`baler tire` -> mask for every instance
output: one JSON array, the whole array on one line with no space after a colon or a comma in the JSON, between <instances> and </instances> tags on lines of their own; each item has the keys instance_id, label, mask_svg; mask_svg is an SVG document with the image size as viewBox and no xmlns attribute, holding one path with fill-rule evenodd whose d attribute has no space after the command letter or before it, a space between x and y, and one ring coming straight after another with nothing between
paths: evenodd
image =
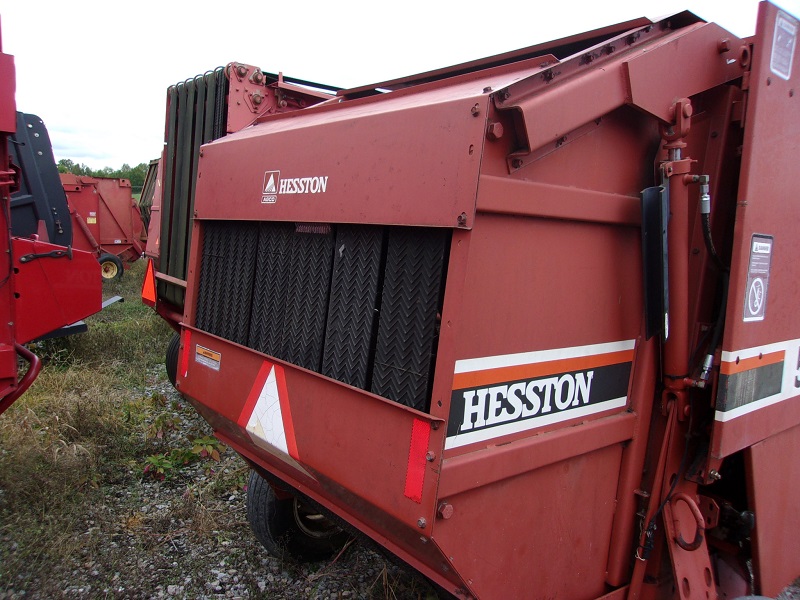
<instances>
[{"instance_id":1,"label":"baler tire","mask_svg":"<svg viewBox=\"0 0 800 600\"><path fill-rule=\"evenodd\" d=\"M166 351L165 362L166 372L169 380L173 387L176 387L177 372L180 349L180 337L176 332L170 340Z\"/></svg>"},{"instance_id":2,"label":"baler tire","mask_svg":"<svg viewBox=\"0 0 800 600\"><path fill-rule=\"evenodd\" d=\"M113 281L121 279L124 271L122 261L116 256L112 254L106 253L100 256L98 260L101 266L101 274L104 281Z\"/></svg>"},{"instance_id":3,"label":"baler tire","mask_svg":"<svg viewBox=\"0 0 800 600\"><path fill-rule=\"evenodd\" d=\"M323 515L319 514L296 497L279 499L271 485L255 471L251 471L247 491L247 517L254 535L271 555L278 558L289 556L300 562L310 562L328 559L344 547L351 537ZM304 517L313 516L313 520L304 522ZM306 526L313 523L313 528Z\"/></svg>"}]
</instances>

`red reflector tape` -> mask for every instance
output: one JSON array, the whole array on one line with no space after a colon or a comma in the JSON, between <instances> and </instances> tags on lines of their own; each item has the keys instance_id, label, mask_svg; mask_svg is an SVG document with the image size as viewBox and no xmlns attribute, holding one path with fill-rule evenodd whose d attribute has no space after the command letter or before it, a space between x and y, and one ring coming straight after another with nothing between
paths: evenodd
<instances>
[{"instance_id":1,"label":"red reflector tape","mask_svg":"<svg viewBox=\"0 0 800 600\"><path fill-rule=\"evenodd\" d=\"M430 423L419 419L414 419L412 427L404 495L417 503L421 503L425 473L427 464L426 457L430 435Z\"/></svg>"},{"instance_id":2,"label":"red reflector tape","mask_svg":"<svg viewBox=\"0 0 800 600\"><path fill-rule=\"evenodd\" d=\"M183 346L180 358L180 362L179 375L184 378L188 375L188 369L191 347L191 330L186 329L183 333Z\"/></svg>"},{"instance_id":3,"label":"red reflector tape","mask_svg":"<svg viewBox=\"0 0 800 600\"><path fill-rule=\"evenodd\" d=\"M251 416L262 389L272 368L271 364L265 361L261 366L238 420L238 424L242 427L246 427L247 423Z\"/></svg>"}]
</instances>

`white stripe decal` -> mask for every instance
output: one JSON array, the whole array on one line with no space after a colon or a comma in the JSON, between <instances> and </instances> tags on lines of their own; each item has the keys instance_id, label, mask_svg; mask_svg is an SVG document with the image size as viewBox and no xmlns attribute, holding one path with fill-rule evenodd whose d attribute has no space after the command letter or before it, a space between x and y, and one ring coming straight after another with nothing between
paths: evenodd
<instances>
[{"instance_id":1,"label":"white stripe decal","mask_svg":"<svg viewBox=\"0 0 800 600\"><path fill-rule=\"evenodd\" d=\"M602 402L595 405L590 405L580 408L555 413L551 415L515 421L501 425L460 434L446 438L445 449L457 448L466 445L485 441L503 436L539 428L543 426L570 420L624 407L627 403L627 396Z\"/></svg>"},{"instance_id":2,"label":"white stripe decal","mask_svg":"<svg viewBox=\"0 0 800 600\"><path fill-rule=\"evenodd\" d=\"M473 372L506 367L510 367L557 360L599 355L628 350L634 350L635 340L622 341L550 350L538 351L459 360L455 364L455 374Z\"/></svg>"},{"instance_id":3,"label":"white stripe decal","mask_svg":"<svg viewBox=\"0 0 800 600\"><path fill-rule=\"evenodd\" d=\"M787 357L790 356L788 352L790 350L796 351L800 344L800 339L783 341L730 352L724 350L721 354L721 358L722 362L735 362L738 357L741 360L757 357L761 354L769 354L783 350L787 352Z\"/></svg>"}]
</instances>

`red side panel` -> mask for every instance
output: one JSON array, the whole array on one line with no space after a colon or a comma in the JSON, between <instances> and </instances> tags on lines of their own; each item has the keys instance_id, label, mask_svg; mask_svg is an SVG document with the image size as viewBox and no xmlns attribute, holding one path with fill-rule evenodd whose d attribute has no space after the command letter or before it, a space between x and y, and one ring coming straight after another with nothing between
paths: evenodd
<instances>
[{"instance_id":1,"label":"red side panel","mask_svg":"<svg viewBox=\"0 0 800 600\"><path fill-rule=\"evenodd\" d=\"M102 299L100 265L92 254L74 250L71 257L32 257L53 252L65 252L64 247L29 239L13 238L14 269L18 271L15 279L16 319L16 335L18 343L26 343L54 330L82 319L101 310Z\"/></svg>"},{"instance_id":2,"label":"red side panel","mask_svg":"<svg viewBox=\"0 0 800 600\"><path fill-rule=\"evenodd\" d=\"M6 135L15 132L16 123L15 112L15 73L13 56L0 53L0 223L4 232L0 237L0 255L6 256L10 249L9 222L10 186L12 182L12 177L9 171ZM13 272L10 261L4 261L0 268L0 400L17 387L17 363L14 334Z\"/></svg>"},{"instance_id":3,"label":"red side panel","mask_svg":"<svg viewBox=\"0 0 800 600\"><path fill-rule=\"evenodd\" d=\"M5 54L0 54L0 82L3 82L0 86L0 131L8 133L13 133L16 128L15 87L15 71L13 57ZM5 154L5 148L2 153Z\"/></svg>"},{"instance_id":4,"label":"red side panel","mask_svg":"<svg viewBox=\"0 0 800 600\"><path fill-rule=\"evenodd\" d=\"M747 465L750 473L749 492L753 500L753 506L756 517L756 525L753 538L755 566L760 593L773 598L800 574L800 511L797 507L800 496L800 461L785 459L798 453L800 435L800 426L796 426L749 448L746 453Z\"/></svg>"},{"instance_id":5,"label":"red side panel","mask_svg":"<svg viewBox=\"0 0 800 600\"><path fill-rule=\"evenodd\" d=\"M796 533L800 528L800 471L797 458L800 445L800 313L796 302L800 294L800 264L797 260L797 225L800 220L800 205L797 194L797 141L800 137L800 22L771 4L765 2L760 5L745 118L745 130L721 368L711 451L716 458L724 457L746 448L750 503L755 514L754 555L759 593L773 596L800 574L800 545Z\"/></svg>"},{"instance_id":6,"label":"red side panel","mask_svg":"<svg viewBox=\"0 0 800 600\"><path fill-rule=\"evenodd\" d=\"M798 367L800 356L800 314L797 309L797 299L800 295L800 264L796 261L797 224L800 220L800 205L797 200L797 140L800 136L800 22L772 5L762 2L760 9L749 88L745 120L745 133L734 237L720 380L711 450L715 457L724 457L800 423L800 384Z\"/></svg>"}]
</instances>

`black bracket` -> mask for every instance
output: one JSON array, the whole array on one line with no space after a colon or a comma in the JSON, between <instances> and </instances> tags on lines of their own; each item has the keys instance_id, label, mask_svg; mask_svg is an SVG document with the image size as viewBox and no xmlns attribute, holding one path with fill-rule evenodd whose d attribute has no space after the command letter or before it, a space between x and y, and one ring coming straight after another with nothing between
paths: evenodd
<instances>
[{"instance_id":1,"label":"black bracket","mask_svg":"<svg viewBox=\"0 0 800 600\"><path fill-rule=\"evenodd\" d=\"M71 246L69 246L64 250L55 250L47 253L29 254L20 257L20 263L27 263L40 258L67 258L72 261L73 255Z\"/></svg>"}]
</instances>

